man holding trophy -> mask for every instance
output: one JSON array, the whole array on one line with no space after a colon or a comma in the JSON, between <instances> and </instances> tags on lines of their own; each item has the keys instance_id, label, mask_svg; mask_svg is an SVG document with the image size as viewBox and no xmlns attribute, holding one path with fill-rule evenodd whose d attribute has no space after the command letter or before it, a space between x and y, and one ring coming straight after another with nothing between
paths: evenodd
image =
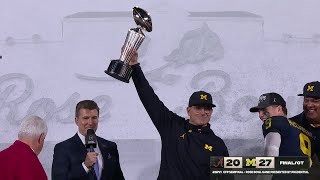
<instances>
[{"instance_id":1,"label":"man holding trophy","mask_svg":"<svg viewBox=\"0 0 320 180\"><path fill-rule=\"evenodd\" d=\"M122 81L129 82L131 75L140 99L160 135L162 144L160 172L159 170L158 180L207 180L216 178L210 175L210 156L230 156L223 140L214 134L210 127L209 122L211 118L213 110L215 106L212 102L212 97L209 93L202 91L193 92L189 100L189 104L186 109L190 118L186 119L170 111L157 96L145 77L137 60L138 58L137 50L143 40L134 32L143 32L141 31L130 32L132 28L128 33L122 52L120 60L114 60L110 63L109 67L105 72L111 76ZM139 29L144 29L152 31L151 16L143 9L134 7L134 17ZM233 179L233 176L219 176L219 179Z\"/></svg>"}]
</instances>

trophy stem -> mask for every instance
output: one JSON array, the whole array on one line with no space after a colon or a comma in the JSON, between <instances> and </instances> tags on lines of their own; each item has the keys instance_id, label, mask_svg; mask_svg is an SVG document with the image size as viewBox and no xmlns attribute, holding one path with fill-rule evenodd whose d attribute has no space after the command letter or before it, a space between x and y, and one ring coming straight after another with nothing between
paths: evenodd
<instances>
[{"instance_id":1,"label":"trophy stem","mask_svg":"<svg viewBox=\"0 0 320 180\"><path fill-rule=\"evenodd\" d=\"M126 63L129 63L133 56L134 52L134 51L138 49L142 43L145 37L145 35L138 30L137 29L139 28L134 28L136 29L131 29L128 31L124 46L122 47L124 47L121 54L119 59Z\"/></svg>"}]
</instances>

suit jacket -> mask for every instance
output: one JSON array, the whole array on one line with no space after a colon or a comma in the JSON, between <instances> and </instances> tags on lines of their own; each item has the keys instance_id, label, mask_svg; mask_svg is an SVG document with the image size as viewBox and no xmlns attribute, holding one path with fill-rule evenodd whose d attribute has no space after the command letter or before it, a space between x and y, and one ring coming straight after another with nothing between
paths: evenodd
<instances>
[{"instance_id":1,"label":"suit jacket","mask_svg":"<svg viewBox=\"0 0 320 180\"><path fill-rule=\"evenodd\" d=\"M90 170L87 174L82 165L86 157L87 151L77 133L73 137L65 141L59 143L55 145L54 151L52 167L52 180L95 180L96 178ZM119 156L116 143L97 137L97 142L103 158L103 165L101 175L101 180L124 180L124 176L120 167Z\"/></svg>"},{"instance_id":2,"label":"suit jacket","mask_svg":"<svg viewBox=\"0 0 320 180\"><path fill-rule=\"evenodd\" d=\"M21 141L17 140L8 148L0 152L0 161L1 159L0 168L0 179L3 180L47 180L47 176L37 156L29 146Z\"/></svg>"}]
</instances>

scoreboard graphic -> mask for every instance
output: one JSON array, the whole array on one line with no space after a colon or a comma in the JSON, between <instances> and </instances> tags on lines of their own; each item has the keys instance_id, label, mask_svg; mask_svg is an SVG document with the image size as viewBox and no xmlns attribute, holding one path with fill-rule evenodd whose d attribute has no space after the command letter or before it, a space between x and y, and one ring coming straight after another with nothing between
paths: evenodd
<instances>
[{"instance_id":1,"label":"scoreboard graphic","mask_svg":"<svg viewBox=\"0 0 320 180\"><path fill-rule=\"evenodd\" d=\"M212 174L309 174L308 170L311 166L311 160L307 157L225 157L215 156L210 158L210 166Z\"/></svg>"}]
</instances>

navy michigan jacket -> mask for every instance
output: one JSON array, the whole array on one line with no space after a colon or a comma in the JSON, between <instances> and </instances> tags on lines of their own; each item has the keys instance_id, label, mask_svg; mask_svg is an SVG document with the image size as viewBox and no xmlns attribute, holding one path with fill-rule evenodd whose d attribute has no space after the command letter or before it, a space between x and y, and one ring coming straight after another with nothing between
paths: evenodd
<instances>
[{"instance_id":1,"label":"navy michigan jacket","mask_svg":"<svg viewBox=\"0 0 320 180\"><path fill-rule=\"evenodd\" d=\"M141 101L160 135L162 143L161 158L160 170L159 173L158 180L203 180L216 179L213 177L210 178L210 156L229 156L227 148L224 142L220 137L216 136L211 129L209 124L205 127L192 125L184 118L179 116L167 108L154 92L145 77L138 63L132 66L133 70L132 77L137 91ZM219 180L224 179L233 179L233 176L227 176L223 177L220 177Z\"/></svg>"}]
</instances>

